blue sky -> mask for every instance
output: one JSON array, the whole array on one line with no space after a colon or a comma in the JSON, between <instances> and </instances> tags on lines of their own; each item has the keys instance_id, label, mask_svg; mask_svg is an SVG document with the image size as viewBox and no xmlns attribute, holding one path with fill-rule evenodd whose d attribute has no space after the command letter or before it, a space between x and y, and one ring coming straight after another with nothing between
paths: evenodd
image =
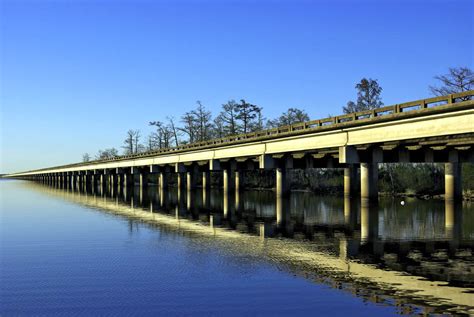
<instances>
[{"instance_id":1,"label":"blue sky","mask_svg":"<svg viewBox=\"0 0 474 317\"><path fill-rule=\"evenodd\" d=\"M289 107L304 108L313 119L342 113L341 108L356 95L354 85L363 77L378 79L383 89L382 97L386 105L431 96L427 86L434 83L433 76L446 73L448 67L473 66L473 1L450 0L442 1L225 1L23 1L2 0L0 6L1 43L0 68L1 137L0 173L19 171L80 161L84 152L95 154L97 150L110 147L120 147L128 129L140 129L145 136L152 131L147 122L171 116L178 118L184 112L192 109L198 99L216 114L228 99L245 99L264 108L265 117L273 118Z\"/></svg>"}]
</instances>

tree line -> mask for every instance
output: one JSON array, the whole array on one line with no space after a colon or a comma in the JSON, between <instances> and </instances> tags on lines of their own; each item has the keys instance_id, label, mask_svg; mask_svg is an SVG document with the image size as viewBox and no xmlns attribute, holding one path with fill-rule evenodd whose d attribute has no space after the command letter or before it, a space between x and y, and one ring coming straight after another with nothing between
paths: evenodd
<instances>
[{"instance_id":1,"label":"tree line","mask_svg":"<svg viewBox=\"0 0 474 317\"><path fill-rule=\"evenodd\" d=\"M263 108L249 102L242 98L240 101L230 100L223 104L219 113L215 116L203 105L201 101L197 101L193 110L186 112L177 120L173 117L168 117L164 120L151 121L147 124L154 127L154 131L144 138L139 130L128 130L122 146L122 154L127 155L162 149L234 135L252 132L309 121L310 117L305 110L293 107L282 113L279 117L272 119L266 119L263 114ZM355 101L348 101L342 110L345 114L378 108L384 105L381 95L383 89L377 79L363 78L355 86L357 97ZM439 86L428 86L433 95L438 96L466 91L474 88L474 73L469 67L460 67L458 68L450 68L447 74L433 77L439 82ZM93 159L106 159L119 156L119 150L114 148L99 150ZM83 156L83 161L88 161L93 158L86 152Z\"/></svg>"}]
</instances>

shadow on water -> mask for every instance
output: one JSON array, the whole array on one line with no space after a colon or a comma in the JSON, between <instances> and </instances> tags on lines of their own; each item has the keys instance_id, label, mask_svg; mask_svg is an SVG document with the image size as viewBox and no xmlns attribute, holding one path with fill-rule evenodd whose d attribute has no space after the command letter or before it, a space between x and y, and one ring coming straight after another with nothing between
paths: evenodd
<instances>
[{"instance_id":1,"label":"shadow on water","mask_svg":"<svg viewBox=\"0 0 474 317\"><path fill-rule=\"evenodd\" d=\"M199 188L191 191L175 189L161 190L156 186L119 188L60 188L34 183L29 183L37 190L105 212L129 219L131 228L138 222L158 228L164 232L189 236L198 239L202 237L212 237L214 245L230 255L252 256L271 263L288 272L345 291L369 301L396 307L399 314L428 313L474 314L474 258L472 251L474 244L474 206L468 203L456 204L440 201L406 200L403 205L399 199L380 198L378 205L361 204L357 199L317 196L309 193L293 192L288 198L278 197L272 191L231 191L227 193L217 189L204 190Z\"/></svg>"}]
</instances>

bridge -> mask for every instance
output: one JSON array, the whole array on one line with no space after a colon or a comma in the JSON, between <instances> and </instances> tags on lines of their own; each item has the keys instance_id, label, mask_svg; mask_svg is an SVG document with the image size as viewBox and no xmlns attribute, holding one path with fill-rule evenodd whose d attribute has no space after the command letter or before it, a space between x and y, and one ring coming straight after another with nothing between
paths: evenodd
<instances>
[{"instance_id":1,"label":"bridge","mask_svg":"<svg viewBox=\"0 0 474 317\"><path fill-rule=\"evenodd\" d=\"M179 188L188 190L196 186L198 177L204 189L210 186L209 172L223 172L223 187L226 192L232 189L239 190L242 178L241 171L255 169L273 169L276 174L276 195L288 194L286 176L288 169L305 168L344 168L344 196L349 197L357 195L357 176L360 168L360 195L363 201L377 201L378 163L410 163L445 163L445 200L461 200L461 165L465 162L474 162L474 89L465 92L403 103L371 110L348 114L250 133L232 136L131 155L53 167L10 174L5 177L33 180L65 186L125 187L137 181L142 187L147 186L151 174L157 174L159 189L168 187L168 179L175 176Z\"/></svg>"}]
</instances>

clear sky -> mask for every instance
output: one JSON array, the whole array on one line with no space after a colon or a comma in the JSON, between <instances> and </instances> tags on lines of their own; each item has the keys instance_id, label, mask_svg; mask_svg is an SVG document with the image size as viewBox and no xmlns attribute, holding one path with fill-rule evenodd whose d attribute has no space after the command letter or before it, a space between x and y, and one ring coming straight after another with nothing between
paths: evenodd
<instances>
[{"instance_id":1,"label":"clear sky","mask_svg":"<svg viewBox=\"0 0 474 317\"><path fill-rule=\"evenodd\" d=\"M382 97L386 105L430 96L428 86L434 83L433 76L446 73L448 67L473 66L474 18L474 0L419 1L415 0L371 1L170 1L86 1L23 1L1 0L1 29L0 99L1 107L1 156L0 173L19 171L80 161L84 152L94 154L101 148L120 147L128 129L140 129L145 136L152 130L147 125L150 120L163 120L167 116L178 117L184 112L192 109L198 99L216 114L228 99L245 99L264 108L265 117L273 118L289 107L304 108L313 119L340 114L347 101L355 98L355 84L363 77L378 79L383 89Z\"/></svg>"}]
</instances>

